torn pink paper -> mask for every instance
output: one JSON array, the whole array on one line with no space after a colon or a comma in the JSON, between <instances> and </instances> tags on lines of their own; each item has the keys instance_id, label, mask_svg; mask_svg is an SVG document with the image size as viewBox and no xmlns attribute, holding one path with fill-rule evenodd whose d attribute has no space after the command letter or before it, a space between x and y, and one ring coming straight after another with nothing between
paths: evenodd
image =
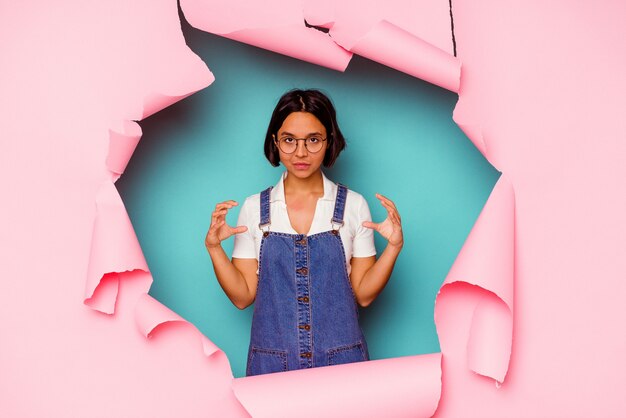
<instances>
[{"instance_id":1,"label":"torn pink paper","mask_svg":"<svg viewBox=\"0 0 626 418\"><path fill-rule=\"evenodd\" d=\"M390 0L383 2L376 0L342 0L338 1L328 0L321 1L313 0L304 0L303 13L307 22L312 25L325 27L331 29L330 34L337 43L345 48L350 49L374 27L383 20L400 29L406 31L452 56L454 55L454 48L451 33L450 6L448 2L436 0Z\"/></svg>"},{"instance_id":2,"label":"torn pink paper","mask_svg":"<svg viewBox=\"0 0 626 418\"><path fill-rule=\"evenodd\" d=\"M141 128L135 121L124 120L122 132L117 132L109 129L110 144L109 145L109 152L106 159L106 164L109 169L114 175L114 180L117 180L124 171L135 149L138 144L142 134Z\"/></svg>"},{"instance_id":3,"label":"torn pink paper","mask_svg":"<svg viewBox=\"0 0 626 418\"><path fill-rule=\"evenodd\" d=\"M194 329L201 340L204 354L209 357L221 351L216 345L200 332L197 328L161 303L156 300L146 293L140 297L137 303L135 313L135 317L138 328L141 334L146 338L150 338L157 328L161 328L166 326L170 323L179 323L186 324Z\"/></svg>"},{"instance_id":4,"label":"torn pink paper","mask_svg":"<svg viewBox=\"0 0 626 418\"><path fill-rule=\"evenodd\" d=\"M304 12L307 22L329 28L329 34L337 44L352 52L395 69L430 82L451 91L458 92L459 82L460 61L453 55L453 47L450 29L450 13L448 4L442 1L392 1L383 3L371 0L365 1L341 1L332 4L310 0L305 2Z\"/></svg>"},{"instance_id":5,"label":"torn pink paper","mask_svg":"<svg viewBox=\"0 0 626 418\"><path fill-rule=\"evenodd\" d=\"M142 270L148 272L148 267L131 223L120 196L112 182L105 181L98 192L96 199L96 218L94 222L90 255L85 294L85 303L94 309L110 314L114 312L115 301L117 297L117 290L119 274L127 271ZM98 291L97 298L93 298L99 285L104 286L106 290L102 289Z\"/></svg>"},{"instance_id":6,"label":"torn pink paper","mask_svg":"<svg viewBox=\"0 0 626 418\"><path fill-rule=\"evenodd\" d=\"M450 23L449 8L445 2L426 1L420 2L398 1L383 5L373 2L359 2L355 1L329 2L307 1L303 4L286 0L274 0L269 3L252 3L240 0L228 3L227 7L205 0L182 0L181 5L186 18L192 26L205 31L333 69L344 71L354 53L453 91L458 92L460 61L454 56L449 27ZM330 29L328 34L307 25Z\"/></svg>"},{"instance_id":7,"label":"torn pink paper","mask_svg":"<svg viewBox=\"0 0 626 418\"><path fill-rule=\"evenodd\" d=\"M0 281L0 335L0 417L45 416L49 417L184 416L248 416L231 392L232 375L227 359L216 352L206 358L194 329L178 321L159 326L149 340L136 331L135 304L148 291L151 278L128 217L112 180L123 171L141 133L133 122L209 85L213 78L203 61L187 47L181 30L176 0L114 0L105 2L3 2L0 14L0 41L2 48L0 111L0 176L4 198L0 210L3 222L0 240L2 273Z\"/></svg>"},{"instance_id":8,"label":"torn pink paper","mask_svg":"<svg viewBox=\"0 0 626 418\"><path fill-rule=\"evenodd\" d=\"M507 371L511 352L513 303L514 265L514 195L512 186L503 173L494 188L447 276L439 292L435 308L435 321L439 333L467 332L450 323L450 314L441 310L457 309L452 302L444 305L439 303L439 299L446 294L448 288L458 283L466 283L481 289L481 300L472 312L457 312L460 314L472 316L467 342L468 367L475 372L492 378L499 382L503 382ZM445 356L446 350L442 343L442 351Z\"/></svg>"},{"instance_id":9,"label":"torn pink paper","mask_svg":"<svg viewBox=\"0 0 626 418\"><path fill-rule=\"evenodd\" d=\"M370 361L261 375L235 379L233 386L236 396L253 417L276 417L280 416L319 417L430 417L436 412L441 392L441 353ZM303 396L307 399L303 407Z\"/></svg>"},{"instance_id":10,"label":"torn pink paper","mask_svg":"<svg viewBox=\"0 0 626 418\"><path fill-rule=\"evenodd\" d=\"M454 92L458 92L460 80L460 61L455 57L387 21L383 20L378 23L351 47L350 51L410 75L427 81Z\"/></svg>"},{"instance_id":11,"label":"torn pink paper","mask_svg":"<svg viewBox=\"0 0 626 418\"><path fill-rule=\"evenodd\" d=\"M351 58L352 54L334 43L329 36L313 28L307 28L304 23L300 2L277 0L262 2L230 1L227 6L206 0L181 0L181 6L186 18L192 26L205 31L315 64L342 71L346 68Z\"/></svg>"}]
</instances>

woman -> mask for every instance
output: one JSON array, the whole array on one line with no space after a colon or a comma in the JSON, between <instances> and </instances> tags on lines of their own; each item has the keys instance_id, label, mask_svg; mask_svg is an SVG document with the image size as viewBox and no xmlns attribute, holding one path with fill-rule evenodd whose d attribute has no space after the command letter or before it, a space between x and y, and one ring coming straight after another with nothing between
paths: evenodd
<instances>
[{"instance_id":1,"label":"woman","mask_svg":"<svg viewBox=\"0 0 626 418\"><path fill-rule=\"evenodd\" d=\"M387 217L382 223L372 223L368 204L361 195L329 180L321 170L321 166L331 167L345 146L345 141L337 124L335 110L330 100L318 90L292 90L282 96L273 112L266 135L264 150L267 158L274 167L283 164L285 169L277 185L247 198L241 208L237 227L231 227L224 221L228 210L239 204L233 199L216 204L205 241L218 281L233 304L242 310L255 302L246 374L251 375L369 360L368 347L358 322L358 306L367 307L386 285L403 245L403 237L400 216L393 202L380 194L375 195L387 210ZM383 254L377 260L372 231L377 230L388 242ZM236 233L231 262L221 247L221 241Z\"/></svg>"}]
</instances>

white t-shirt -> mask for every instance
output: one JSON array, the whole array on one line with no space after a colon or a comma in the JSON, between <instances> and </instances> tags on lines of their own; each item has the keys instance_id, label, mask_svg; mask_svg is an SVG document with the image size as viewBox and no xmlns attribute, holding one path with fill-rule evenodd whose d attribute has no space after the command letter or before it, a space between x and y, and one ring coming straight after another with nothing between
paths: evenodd
<instances>
[{"instance_id":1,"label":"white t-shirt","mask_svg":"<svg viewBox=\"0 0 626 418\"><path fill-rule=\"evenodd\" d=\"M362 226L362 221L372 221L368 204L364 197L358 193L348 189L344 212L344 223L339 229L340 237L344 246L348 275L351 270L350 261L352 257L368 257L376 254L373 229ZM252 258L259 259L262 232L259 227L260 219L260 192L246 198L240 210L237 226L244 225L248 228L246 232L235 234L232 258ZM309 232L305 235L311 235L332 229L331 220L333 215L337 190L337 184L328 179L322 171L324 195L318 200L313 220ZM284 180L288 173L285 169L278 182L272 189L270 193L270 231L294 234L298 234L291 225L288 215L284 192Z\"/></svg>"}]
</instances>

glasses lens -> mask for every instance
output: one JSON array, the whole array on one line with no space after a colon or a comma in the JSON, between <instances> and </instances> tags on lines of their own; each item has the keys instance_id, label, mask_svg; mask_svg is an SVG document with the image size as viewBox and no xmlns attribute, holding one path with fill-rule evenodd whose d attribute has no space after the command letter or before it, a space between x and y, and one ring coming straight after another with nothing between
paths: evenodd
<instances>
[{"instance_id":1,"label":"glasses lens","mask_svg":"<svg viewBox=\"0 0 626 418\"><path fill-rule=\"evenodd\" d=\"M295 151L297 147L297 142L294 138L288 137L284 137L286 138L281 138L279 141L279 146L281 150L282 151L286 153L291 153Z\"/></svg>"},{"instance_id":2,"label":"glasses lens","mask_svg":"<svg viewBox=\"0 0 626 418\"><path fill-rule=\"evenodd\" d=\"M323 143L323 139L319 137L311 137L306 140L306 146L309 152L317 152L321 150Z\"/></svg>"}]
</instances>

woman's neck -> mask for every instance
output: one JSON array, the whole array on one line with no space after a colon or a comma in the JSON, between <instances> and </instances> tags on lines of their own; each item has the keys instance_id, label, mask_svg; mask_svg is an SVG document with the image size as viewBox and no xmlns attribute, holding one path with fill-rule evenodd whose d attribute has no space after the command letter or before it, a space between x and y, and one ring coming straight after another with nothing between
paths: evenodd
<instances>
[{"instance_id":1,"label":"woman's neck","mask_svg":"<svg viewBox=\"0 0 626 418\"><path fill-rule=\"evenodd\" d=\"M308 195L313 194L323 196L324 192L323 179L321 169L319 169L307 178L300 178L290 174L288 172L284 180L284 188L285 194Z\"/></svg>"}]
</instances>

